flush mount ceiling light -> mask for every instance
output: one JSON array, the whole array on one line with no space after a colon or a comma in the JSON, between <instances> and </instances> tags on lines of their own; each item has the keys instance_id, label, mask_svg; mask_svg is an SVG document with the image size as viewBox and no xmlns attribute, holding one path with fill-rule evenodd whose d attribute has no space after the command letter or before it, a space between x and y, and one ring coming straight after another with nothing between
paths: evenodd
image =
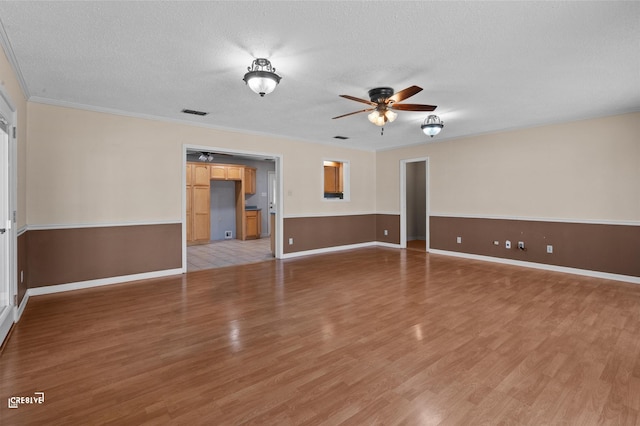
<instances>
[{"instance_id":1,"label":"flush mount ceiling light","mask_svg":"<svg viewBox=\"0 0 640 426\"><path fill-rule=\"evenodd\" d=\"M427 135L432 137L440 133L440 132L444 126L444 124L437 115L429 115L421 126L422 131Z\"/></svg>"},{"instance_id":2,"label":"flush mount ceiling light","mask_svg":"<svg viewBox=\"0 0 640 426\"><path fill-rule=\"evenodd\" d=\"M214 159L213 155L210 153L202 152L198 159L201 161L205 161L212 162Z\"/></svg>"},{"instance_id":3,"label":"flush mount ceiling light","mask_svg":"<svg viewBox=\"0 0 640 426\"><path fill-rule=\"evenodd\" d=\"M275 73L276 69L272 67L270 61L264 58L258 58L253 61L250 67L246 68L250 71L245 74L243 79L247 85L251 88L251 90L263 97L264 95L272 92L280 81L281 77Z\"/></svg>"}]
</instances>

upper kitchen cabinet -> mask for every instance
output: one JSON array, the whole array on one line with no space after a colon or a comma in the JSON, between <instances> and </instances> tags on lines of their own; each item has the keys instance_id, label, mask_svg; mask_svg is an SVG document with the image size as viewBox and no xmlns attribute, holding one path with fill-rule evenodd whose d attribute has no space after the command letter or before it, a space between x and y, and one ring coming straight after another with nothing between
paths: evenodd
<instances>
[{"instance_id":1,"label":"upper kitchen cabinet","mask_svg":"<svg viewBox=\"0 0 640 426\"><path fill-rule=\"evenodd\" d=\"M210 180L231 180L238 181L242 180L243 174L243 166L220 164L210 164Z\"/></svg>"},{"instance_id":2,"label":"upper kitchen cabinet","mask_svg":"<svg viewBox=\"0 0 640 426\"><path fill-rule=\"evenodd\" d=\"M191 178L192 180L192 184L198 186L209 186L210 179L209 176L209 164L193 164L192 170L192 174Z\"/></svg>"},{"instance_id":3,"label":"upper kitchen cabinet","mask_svg":"<svg viewBox=\"0 0 640 426\"><path fill-rule=\"evenodd\" d=\"M231 166L227 166L227 180L242 180L243 174L243 167L237 166L233 166L229 165Z\"/></svg>"},{"instance_id":4,"label":"upper kitchen cabinet","mask_svg":"<svg viewBox=\"0 0 640 426\"><path fill-rule=\"evenodd\" d=\"M256 168L245 166L244 169L244 189L245 195L252 195L256 193Z\"/></svg>"}]
</instances>

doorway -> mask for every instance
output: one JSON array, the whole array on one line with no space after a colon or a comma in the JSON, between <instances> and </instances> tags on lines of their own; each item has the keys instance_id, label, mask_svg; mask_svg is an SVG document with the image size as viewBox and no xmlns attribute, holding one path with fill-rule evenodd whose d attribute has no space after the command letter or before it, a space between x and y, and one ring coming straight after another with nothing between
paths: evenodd
<instances>
[{"instance_id":1,"label":"doorway","mask_svg":"<svg viewBox=\"0 0 640 426\"><path fill-rule=\"evenodd\" d=\"M210 147L184 146L186 171L186 163L205 163L200 158L203 152L212 157L206 161L214 168L239 166L244 166L244 183L241 187L239 181L211 179L209 183L209 199L205 202L209 207L208 215L210 222L208 237L188 243L184 240L183 270L187 272L241 264L261 262L279 257L278 252L280 245L276 243L279 236L274 234L279 228L276 219L281 220L276 213L281 210L278 194L280 190L279 178L280 172L280 158L270 155L227 151ZM186 207L182 210L186 215ZM194 207L197 200L193 199ZM253 181L255 186L249 185Z\"/></svg>"},{"instance_id":2,"label":"doorway","mask_svg":"<svg viewBox=\"0 0 640 426\"><path fill-rule=\"evenodd\" d=\"M4 91L0 88L0 345L2 344L17 316L17 288L15 279L16 245L16 235L14 227L15 217L14 211L16 186L15 159L15 119L14 110L11 106Z\"/></svg>"},{"instance_id":3,"label":"doorway","mask_svg":"<svg viewBox=\"0 0 640 426\"><path fill-rule=\"evenodd\" d=\"M401 160L401 247L413 250L428 251L429 245L428 189L428 157L408 160Z\"/></svg>"}]
</instances>

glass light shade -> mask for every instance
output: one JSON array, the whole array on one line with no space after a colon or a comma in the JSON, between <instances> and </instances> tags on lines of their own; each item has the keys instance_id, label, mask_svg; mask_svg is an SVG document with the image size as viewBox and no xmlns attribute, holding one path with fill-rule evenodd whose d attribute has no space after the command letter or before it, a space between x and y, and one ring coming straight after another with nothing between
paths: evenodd
<instances>
[{"instance_id":1,"label":"glass light shade","mask_svg":"<svg viewBox=\"0 0 640 426\"><path fill-rule=\"evenodd\" d=\"M386 110L384 114L388 122L392 122L396 119L398 114L395 112L391 110Z\"/></svg>"},{"instance_id":2,"label":"glass light shade","mask_svg":"<svg viewBox=\"0 0 640 426\"><path fill-rule=\"evenodd\" d=\"M439 134L443 127L444 127L444 123L440 120L438 116L434 115L429 115L425 121L421 126L422 131L428 136L433 137L438 134Z\"/></svg>"},{"instance_id":3,"label":"glass light shade","mask_svg":"<svg viewBox=\"0 0 640 426\"><path fill-rule=\"evenodd\" d=\"M253 91L258 94L262 97L266 94L273 92L275 88L279 81L279 77L273 73L268 72L264 71L254 71L246 74L244 79L247 84L251 89Z\"/></svg>"},{"instance_id":4,"label":"glass light shade","mask_svg":"<svg viewBox=\"0 0 640 426\"><path fill-rule=\"evenodd\" d=\"M207 156L203 153L199 156L199 160L202 161L207 161Z\"/></svg>"},{"instance_id":5,"label":"glass light shade","mask_svg":"<svg viewBox=\"0 0 640 426\"><path fill-rule=\"evenodd\" d=\"M384 125L387 121L387 119L385 115L379 111L376 110L371 113L368 116L369 121L374 124L378 126L384 126Z\"/></svg>"},{"instance_id":6,"label":"glass light shade","mask_svg":"<svg viewBox=\"0 0 640 426\"><path fill-rule=\"evenodd\" d=\"M251 88L251 90L258 94L262 97L266 94L273 92L275 88L280 81L281 77L275 73L276 69L272 67L270 61L264 58L257 58L252 63L243 79L247 85Z\"/></svg>"}]
</instances>

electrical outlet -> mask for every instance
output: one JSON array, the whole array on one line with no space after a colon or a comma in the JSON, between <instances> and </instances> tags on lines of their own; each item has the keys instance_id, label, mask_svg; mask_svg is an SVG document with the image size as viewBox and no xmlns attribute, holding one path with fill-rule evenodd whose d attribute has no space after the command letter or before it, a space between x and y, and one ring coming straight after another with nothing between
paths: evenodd
<instances>
[{"instance_id":1,"label":"electrical outlet","mask_svg":"<svg viewBox=\"0 0 640 426\"><path fill-rule=\"evenodd\" d=\"M497 240L494 240L493 243L495 246L499 246L500 244L501 243Z\"/></svg>"},{"instance_id":2,"label":"electrical outlet","mask_svg":"<svg viewBox=\"0 0 640 426\"><path fill-rule=\"evenodd\" d=\"M521 241L519 241L518 244L518 249L523 250L525 250L525 243Z\"/></svg>"},{"instance_id":3,"label":"electrical outlet","mask_svg":"<svg viewBox=\"0 0 640 426\"><path fill-rule=\"evenodd\" d=\"M388 231L386 228L384 231L384 235L387 236L388 236Z\"/></svg>"},{"instance_id":4,"label":"electrical outlet","mask_svg":"<svg viewBox=\"0 0 640 426\"><path fill-rule=\"evenodd\" d=\"M293 240L294 242L293 238L289 238L289 245L293 245Z\"/></svg>"},{"instance_id":5,"label":"electrical outlet","mask_svg":"<svg viewBox=\"0 0 640 426\"><path fill-rule=\"evenodd\" d=\"M548 254L552 254L553 252L553 246L551 245L547 245L546 247L546 251Z\"/></svg>"},{"instance_id":6,"label":"electrical outlet","mask_svg":"<svg viewBox=\"0 0 640 426\"><path fill-rule=\"evenodd\" d=\"M462 238L463 237L459 236L456 238L456 242L459 244L461 244L462 240Z\"/></svg>"},{"instance_id":7,"label":"electrical outlet","mask_svg":"<svg viewBox=\"0 0 640 426\"><path fill-rule=\"evenodd\" d=\"M507 249L511 249L511 244L510 240L506 240L505 243L505 248Z\"/></svg>"}]
</instances>

